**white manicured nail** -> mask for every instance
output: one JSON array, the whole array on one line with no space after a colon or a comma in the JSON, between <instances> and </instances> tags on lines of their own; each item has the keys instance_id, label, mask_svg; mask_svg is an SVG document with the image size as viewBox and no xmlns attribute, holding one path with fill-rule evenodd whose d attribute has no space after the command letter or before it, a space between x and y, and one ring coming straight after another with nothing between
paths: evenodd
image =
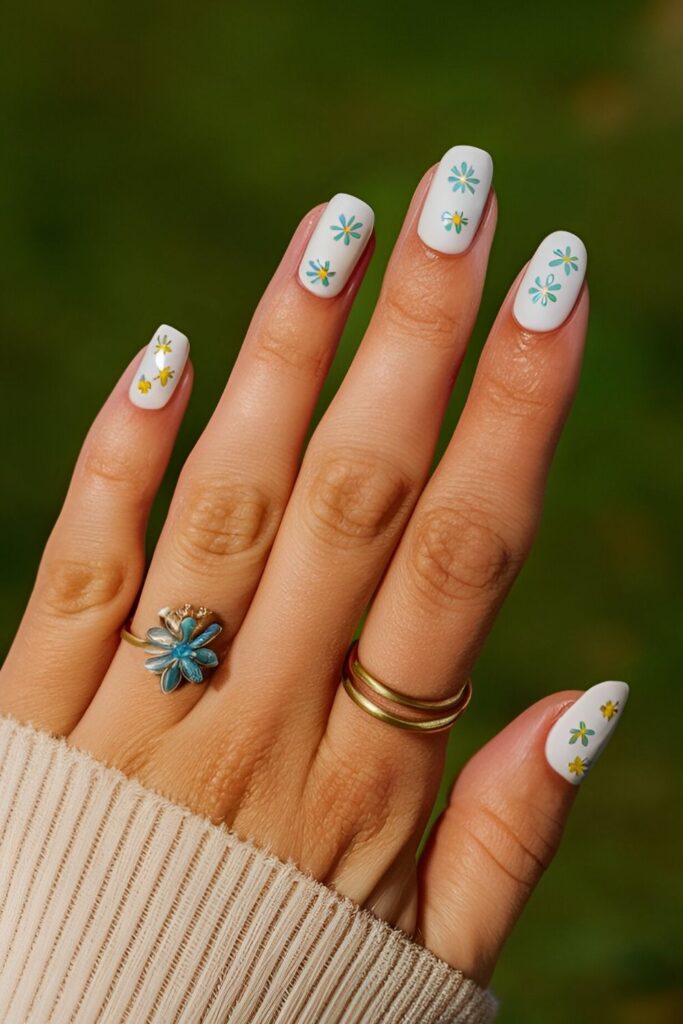
<instances>
[{"instance_id":1,"label":"white manicured nail","mask_svg":"<svg viewBox=\"0 0 683 1024\"><path fill-rule=\"evenodd\" d=\"M558 720L550 730L545 745L546 758L553 769L569 782L575 785L581 783L600 757L620 720L629 695L629 686L623 681L605 681L594 686L583 694Z\"/></svg>"},{"instance_id":2,"label":"white manicured nail","mask_svg":"<svg viewBox=\"0 0 683 1024\"><path fill-rule=\"evenodd\" d=\"M332 197L324 210L308 244L298 272L299 279L310 292L325 297L333 297L341 292L363 251L372 233L374 222L374 214L372 208L361 200L345 193L339 193Z\"/></svg>"},{"instance_id":3,"label":"white manicured nail","mask_svg":"<svg viewBox=\"0 0 683 1024\"><path fill-rule=\"evenodd\" d=\"M468 249L475 235L489 194L493 171L492 157L484 150L466 145L459 145L448 150L441 160L433 178L423 206L417 229L419 237L431 248L445 254L461 253Z\"/></svg>"},{"instance_id":4,"label":"white manicured nail","mask_svg":"<svg viewBox=\"0 0 683 1024\"><path fill-rule=\"evenodd\" d=\"M518 289L513 308L513 314L521 326L531 331L540 332L552 330L561 325L573 308L585 277L587 262L586 248L579 237L569 232L560 230L548 235L540 244L530 262Z\"/></svg>"},{"instance_id":5,"label":"white manicured nail","mask_svg":"<svg viewBox=\"0 0 683 1024\"><path fill-rule=\"evenodd\" d=\"M162 324L155 333L146 350L130 385L129 398L134 405L146 409L158 409L164 407L171 397L181 378L189 353L189 342L186 336L169 325Z\"/></svg>"}]
</instances>

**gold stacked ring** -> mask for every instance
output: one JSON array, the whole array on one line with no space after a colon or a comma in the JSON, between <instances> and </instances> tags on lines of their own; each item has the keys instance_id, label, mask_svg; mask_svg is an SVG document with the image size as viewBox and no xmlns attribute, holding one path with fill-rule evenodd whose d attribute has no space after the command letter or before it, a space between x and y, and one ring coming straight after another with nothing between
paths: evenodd
<instances>
[{"instance_id":1,"label":"gold stacked ring","mask_svg":"<svg viewBox=\"0 0 683 1024\"><path fill-rule=\"evenodd\" d=\"M472 681L467 679L457 695L441 700L423 700L410 697L393 690L369 673L358 658L358 643L356 639L350 647L345 660L342 682L345 691L357 706L378 720L408 731L436 733L450 729L467 707L472 697ZM424 713L431 713L431 717L416 718L403 716L386 710L358 688L359 682L373 694L400 706Z\"/></svg>"}]
</instances>

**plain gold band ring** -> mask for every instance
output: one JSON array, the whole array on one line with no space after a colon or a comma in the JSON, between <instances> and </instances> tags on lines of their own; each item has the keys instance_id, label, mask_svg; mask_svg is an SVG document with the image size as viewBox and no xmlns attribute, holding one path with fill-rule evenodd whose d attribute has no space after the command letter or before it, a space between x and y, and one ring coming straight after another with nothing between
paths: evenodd
<instances>
[{"instance_id":1,"label":"plain gold band ring","mask_svg":"<svg viewBox=\"0 0 683 1024\"><path fill-rule=\"evenodd\" d=\"M445 717L419 721L405 718L392 714L375 704L356 689L348 676L343 679L343 685L346 692L356 705L378 720L406 731L435 733L449 730L465 710L471 698L472 688L469 680L465 685L462 706L454 713Z\"/></svg>"},{"instance_id":2,"label":"plain gold band ring","mask_svg":"<svg viewBox=\"0 0 683 1024\"><path fill-rule=\"evenodd\" d=\"M442 700L428 700L412 698L397 692L370 674L360 661L358 657L358 647L359 641L355 641L349 650L348 661L352 675L359 679L371 690L378 695L399 705L418 710L438 712L446 712L456 709L461 701L468 682L467 679L461 689L456 695Z\"/></svg>"},{"instance_id":3,"label":"plain gold band ring","mask_svg":"<svg viewBox=\"0 0 683 1024\"><path fill-rule=\"evenodd\" d=\"M363 667L358 658L358 640L351 645L346 657L342 682L345 691L357 706L376 719L392 726L414 732L438 733L450 729L467 707L472 697L472 687L471 680L467 680L456 696L437 701L418 700L396 692L374 677ZM400 706L422 711L440 712L449 711L447 715L439 714L433 717L419 719L404 717L387 710L379 705L359 690L356 684L359 680L373 693Z\"/></svg>"}]
</instances>

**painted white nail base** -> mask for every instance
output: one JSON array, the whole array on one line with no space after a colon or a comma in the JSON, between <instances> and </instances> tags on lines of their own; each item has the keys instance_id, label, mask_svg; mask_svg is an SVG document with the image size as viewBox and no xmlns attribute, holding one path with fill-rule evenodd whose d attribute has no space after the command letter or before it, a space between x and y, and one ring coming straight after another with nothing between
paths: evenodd
<instances>
[{"instance_id":1,"label":"painted white nail base","mask_svg":"<svg viewBox=\"0 0 683 1024\"><path fill-rule=\"evenodd\" d=\"M332 197L323 211L308 244L298 271L299 280L311 293L328 298L338 295L346 284L372 233L374 222L374 213L371 207L360 199L345 193L339 193Z\"/></svg>"},{"instance_id":2,"label":"painted white nail base","mask_svg":"<svg viewBox=\"0 0 683 1024\"><path fill-rule=\"evenodd\" d=\"M484 150L469 145L457 145L448 150L439 163L424 202L417 229L418 235L426 245L439 252L446 254L458 254L467 250L474 238L489 194L493 172L493 162L491 156Z\"/></svg>"},{"instance_id":3,"label":"painted white nail base","mask_svg":"<svg viewBox=\"0 0 683 1024\"><path fill-rule=\"evenodd\" d=\"M144 409L159 409L165 406L171 397L182 375L189 353L189 342L186 336L169 325L161 324L149 343L131 383L129 391L129 398L134 405Z\"/></svg>"},{"instance_id":4,"label":"painted white nail base","mask_svg":"<svg viewBox=\"0 0 683 1024\"><path fill-rule=\"evenodd\" d=\"M513 315L522 327L535 332L545 332L559 327L573 309L585 276L587 264L587 254L585 246L579 237L567 231L559 230L550 234L541 242L530 262L518 289L513 308Z\"/></svg>"},{"instance_id":5,"label":"painted white nail base","mask_svg":"<svg viewBox=\"0 0 683 1024\"><path fill-rule=\"evenodd\" d=\"M545 747L546 758L553 769L570 783L578 786L592 769L604 750L620 720L629 695L629 686L623 681L606 681L598 684L586 691L557 721L549 732Z\"/></svg>"}]
</instances>

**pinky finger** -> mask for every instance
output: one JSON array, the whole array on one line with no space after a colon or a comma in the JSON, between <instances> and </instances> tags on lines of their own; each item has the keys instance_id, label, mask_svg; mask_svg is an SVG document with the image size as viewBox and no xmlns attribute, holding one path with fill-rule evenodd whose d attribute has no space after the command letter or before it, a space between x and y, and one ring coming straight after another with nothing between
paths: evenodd
<instances>
[{"instance_id":1,"label":"pinky finger","mask_svg":"<svg viewBox=\"0 0 683 1024\"><path fill-rule=\"evenodd\" d=\"M192 371L187 359L189 344L183 334L163 324L142 353L129 365L91 427L76 464L65 502L45 549L31 596L15 639L0 673L0 711L57 734L67 734L76 724L94 694L118 645L118 630L127 617L140 587L144 569L144 538L150 506L161 481L192 389Z\"/></svg>"},{"instance_id":2,"label":"pinky finger","mask_svg":"<svg viewBox=\"0 0 683 1024\"><path fill-rule=\"evenodd\" d=\"M501 949L530 896L557 849L579 784L590 773L620 720L628 695L628 686L621 682L604 682L583 693L554 694L529 708L473 757L457 779L447 809L434 830L420 866L420 931L428 949L484 986L488 984Z\"/></svg>"}]
</instances>

